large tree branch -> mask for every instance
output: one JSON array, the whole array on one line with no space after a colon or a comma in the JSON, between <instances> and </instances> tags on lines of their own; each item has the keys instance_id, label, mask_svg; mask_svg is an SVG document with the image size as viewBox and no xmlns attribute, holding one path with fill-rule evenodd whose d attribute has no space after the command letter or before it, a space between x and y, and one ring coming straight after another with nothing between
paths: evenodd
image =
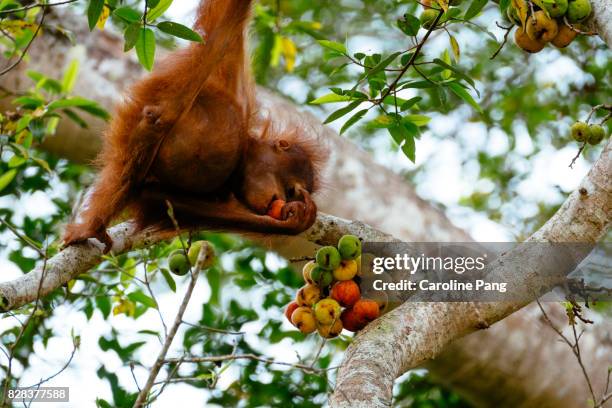
<instances>
[{"instance_id":1,"label":"large tree branch","mask_svg":"<svg viewBox=\"0 0 612 408\"><path fill-rule=\"evenodd\" d=\"M3 310L13 310L47 295L81 274L86 272L101 262L104 248L97 240L91 239L86 243L67 247L56 255L26 274L11 281L0 283L0 302ZM360 222L344 220L333 216L320 214L312 227L298 236L293 237L252 234L247 235L270 249L274 244L281 255L288 257L297 257L307 255L312 255L312 251L305 250L307 242L318 245L335 245L343 234L353 234L369 241L379 242L392 241L392 237L369 227ZM149 246L173 236L175 234L166 232L162 233L146 230L137 233L133 233L133 225L129 222L125 222L108 229L113 242L112 253L119 254Z\"/></svg>"},{"instance_id":2,"label":"large tree branch","mask_svg":"<svg viewBox=\"0 0 612 408\"><path fill-rule=\"evenodd\" d=\"M385 407L390 405L394 380L409 369L414 368L437 356L451 342L472 332L485 328L509 315L527 304L527 302L453 303L430 303L409 301L396 308L369 326L355 338L347 350L336 381L336 389L330 401L332 407ZM612 141L610 141L593 167L583 180L578 190L572 193L554 216L524 244L502 256L490 267L489 276L496 277L491 281L508 282L509 293L530 293L530 288L540 287L542 271L551 268L550 258L541 252L541 247L530 242L595 243L607 232L612 219ZM577 260L583 259L587 252L577 251L574 255ZM564 273L570 273L572 268L568 262L568 270Z\"/></svg>"}]
</instances>

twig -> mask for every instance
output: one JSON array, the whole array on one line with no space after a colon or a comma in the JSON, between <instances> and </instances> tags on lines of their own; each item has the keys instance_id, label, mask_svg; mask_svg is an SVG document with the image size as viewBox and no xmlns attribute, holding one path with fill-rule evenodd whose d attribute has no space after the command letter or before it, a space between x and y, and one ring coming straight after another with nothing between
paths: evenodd
<instances>
[{"instance_id":1,"label":"twig","mask_svg":"<svg viewBox=\"0 0 612 408\"><path fill-rule=\"evenodd\" d=\"M40 22L37 27L32 37L22 51L19 57L15 62L4 69L0 72L0 76L4 75L13 69L18 65L19 65L25 56L27 52L36 38L44 22L46 15L46 8L43 8L42 16Z\"/></svg>"},{"instance_id":2,"label":"twig","mask_svg":"<svg viewBox=\"0 0 612 408\"><path fill-rule=\"evenodd\" d=\"M44 281L47 269L47 257L45 252L41 276L37 290L37 294L33 308L26 321L22 324L19 332L14 341L11 345L7 346L9 357L7 364L6 374L2 396L1 406L6 406L7 402L8 392L11 379L12 369L12 364L14 356L14 352L16 347L19 343L24 334L26 329L34 317L39 307L40 297L43 281Z\"/></svg>"},{"instance_id":3,"label":"twig","mask_svg":"<svg viewBox=\"0 0 612 408\"><path fill-rule=\"evenodd\" d=\"M21 240L28 246L33 249L42 257L46 256L45 252L33 242L30 238L25 235L20 234L18 230L4 219L0 218L0 223L10 230L15 236Z\"/></svg>"},{"instance_id":4,"label":"twig","mask_svg":"<svg viewBox=\"0 0 612 408\"><path fill-rule=\"evenodd\" d=\"M246 334L246 332L242 332L240 331L238 332L215 328L207 326L196 324L191 323L183 320L182 323L189 326L203 330L223 334L240 336Z\"/></svg>"},{"instance_id":5,"label":"twig","mask_svg":"<svg viewBox=\"0 0 612 408\"><path fill-rule=\"evenodd\" d=\"M332 367L321 369L314 368L308 365L297 363L291 363L279 361L253 354L231 354L227 355L202 357L192 357L174 358L166 359L164 363L174 363L180 361L189 363L220 362L234 360L239 360L243 359L257 361L271 365L281 365L299 369L311 373L320 373L334 369L338 367Z\"/></svg>"},{"instance_id":6,"label":"twig","mask_svg":"<svg viewBox=\"0 0 612 408\"><path fill-rule=\"evenodd\" d=\"M538 299L535 299L542 313L544 318L548 324L559 336L571 349L575 356L580 366L584 377L586 381L594 404L596 403L597 399L594 392L591 382L590 378L587 372L583 362L580 350L579 342L579 338L576 331L576 325L572 320L570 323L573 332L574 342L570 341L563 333L561 330L556 327L546 312ZM598 404L594 407L599 407L602 406Z\"/></svg>"},{"instance_id":7,"label":"twig","mask_svg":"<svg viewBox=\"0 0 612 408\"><path fill-rule=\"evenodd\" d=\"M139 393L133 408L139 408L143 407L147 399L149 393L154 384L158 374L165 361L166 356L179 327L183 320L183 316L190 300L202 267L207 258L207 243L204 243L198 256L195 267L191 274L191 280L188 287L182 302L176 315L174 322L169 331L166 337L164 344L161 349L155 363L151 369L149 376L145 385Z\"/></svg>"},{"instance_id":8,"label":"twig","mask_svg":"<svg viewBox=\"0 0 612 408\"><path fill-rule=\"evenodd\" d=\"M585 141L579 149L575 157L574 157L569 165L569 167L573 169L573 167L575 163L580 156L582 152L585 148L587 144Z\"/></svg>"},{"instance_id":9,"label":"twig","mask_svg":"<svg viewBox=\"0 0 612 408\"><path fill-rule=\"evenodd\" d=\"M66 0L55 3L36 3L25 6L18 8L16 8L0 11L0 15L9 14L25 11L35 8L39 7L44 9L52 7L57 6L73 3L80 0Z\"/></svg>"},{"instance_id":10,"label":"twig","mask_svg":"<svg viewBox=\"0 0 612 408\"><path fill-rule=\"evenodd\" d=\"M506 30L505 34L504 35L503 40L497 49L494 53L490 58L492 60L499 54L507 42L508 38L509 35L513 27L514 26L505 27L496 22L496 25L500 28Z\"/></svg>"},{"instance_id":11,"label":"twig","mask_svg":"<svg viewBox=\"0 0 612 408\"><path fill-rule=\"evenodd\" d=\"M432 32L435 29L438 22L444 13L441 9L438 14L432 23L430 27L421 41L417 46L409 61L402 69L398 75L391 84L380 97L379 105L380 103L381 105L384 100L391 92L393 88L395 88L400 80L410 67L415 61L425 43Z\"/></svg>"}]
</instances>

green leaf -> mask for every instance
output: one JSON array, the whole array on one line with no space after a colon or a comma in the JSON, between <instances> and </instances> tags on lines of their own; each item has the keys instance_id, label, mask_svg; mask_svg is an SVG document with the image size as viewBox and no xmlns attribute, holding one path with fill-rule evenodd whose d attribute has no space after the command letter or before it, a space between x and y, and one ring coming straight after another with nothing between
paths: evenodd
<instances>
[{"instance_id":1,"label":"green leaf","mask_svg":"<svg viewBox=\"0 0 612 408\"><path fill-rule=\"evenodd\" d=\"M416 17L410 14L405 14L401 20L400 18L397 22L398 28L407 35L412 36L416 36L419 30L420 26L420 20Z\"/></svg>"},{"instance_id":2,"label":"green leaf","mask_svg":"<svg viewBox=\"0 0 612 408\"><path fill-rule=\"evenodd\" d=\"M200 35L189 28L181 24L173 22L165 21L157 24L157 28L166 33L177 37L191 41L198 42L204 42Z\"/></svg>"},{"instance_id":3,"label":"green leaf","mask_svg":"<svg viewBox=\"0 0 612 408\"><path fill-rule=\"evenodd\" d=\"M347 55L347 50L345 46L343 44L332 41L324 40L318 40L318 43L324 47L342 54Z\"/></svg>"},{"instance_id":4,"label":"green leaf","mask_svg":"<svg viewBox=\"0 0 612 408\"><path fill-rule=\"evenodd\" d=\"M104 6L104 0L90 0L87 12L89 28L91 32L95 27L103 10Z\"/></svg>"},{"instance_id":5,"label":"green leaf","mask_svg":"<svg viewBox=\"0 0 612 408\"><path fill-rule=\"evenodd\" d=\"M400 106L401 111L405 111L411 108L423 98L417 96L410 99L403 103L402 102L401 108Z\"/></svg>"},{"instance_id":6,"label":"green leaf","mask_svg":"<svg viewBox=\"0 0 612 408\"><path fill-rule=\"evenodd\" d=\"M176 284L173 278L168 270L164 268L161 268L160 271L165 280L172 292L176 292Z\"/></svg>"},{"instance_id":7,"label":"green leaf","mask_svg":"<svg viewBox=\"0 0 612 408\"><path fill-rule=\"evenodd\" d=\"M124 52L126 52L133 48L138 40L139 35L142 27L140 23L134 23L129 25L126 29L124 33Z\"/></svg>"},{"instance_id":8,"label":"green leaf","mask_svg":"<svg viewBox=\"0 0 612 408\"><path fill-rule=\"evenodd\" d=\"M346 95L339 95L334 93L330 93L315 99L308 103L315 105L330 103L333 103L349 101L353 99L355 99L350 96Z\"/></svg>"},{"instance_id":9,"label":"green leaf","mask_svg":"<svg viewBox=\"0 0 612 408\"><path fill-rule=\"evenodd\" d=\"M468 20L474 17L479 14L486 4L487 4L488 0L472 0L472 2L469 7L465 14L464 19Z\"/></svg>"},{"instance_id":10,"label":"green leaf","mask_svg":"<svg viewBox=\"0 0 612 408\"><path fill-rule=\"evenodd\" d=\"M63 108L71 107L92 106L97 104L95 102L81 97L71 97L69 98L61 99L51 102L47 107L50 111Z\"/></svg>"},{"instance_id":11,"label":"green leaf","mask_svg":"<svg viewBox=\"0 0 612 408\"><path fill-rule=\"evenodd\" d=\"M324 124L330 123L349 113L362 103L361 101L355 101L344 107L330 114L324 122Z\"/></svg>"},{"instance_id":12,"label":"green leaf","mask_svg":"<svg viewBox=\"0 0 612 408\"><path fill-rule=\"evenodd\" d=\"M424 126L425 126L430 122L431 118L427 116L423 115L407 115L403 117L403 122L409 122L414 124L419 127Z\"/></svg>"},{"instance_id":13,"label":"green leaf","mask_svg":"<svg viewBox=\"0 0 612 408\"><path fill-rule=\"evenodd\" d=\"M146 295L140 291L136 291L129 294L127 296L131 301L143 304L145 306L152 308L157 308L157 305L155 301L150 297Z\"/></svg>"},{"instance_id":14,"label":"green leaf","mask_svg":"<svg viewBox=\"0 0 612 408\"><path fill-rule=\"evenodd\" d=\"M72 91L74 87L77 78L79 67L79 60L73 59L68 67L65 72L62 81L62 90L64 93L68 93Z\"/></svg>"},{"instance_id":15,"label":"green leaf","mask_svg":"<svg viewBox=\"0 0 612 408\"><path fill-rule=\"evenodd\" d=\"M110 300L108 296L97 296L96 299L96 304L105 319L110 315L111 309L111 304Z\"/></svg>"},{"instance_id":16,"label":"green leaf","mask_svg":"<svg viewBox=\"0 0 612 408\"><path fill-rule=\"evenodd\" d=\"M449 39L454 58L456 62L459 62L460 56L460 48L458 43L455 37L451 35L450 34Z\"/></svg>"},{"instance_id":17,"label":"green leaf","mask_svg":"<svg viewBox=\"0 0 612 408\"><path fill-rule=\"evenodd\" d=\"M367 71L367 75L370 76L374 75L379 72L383 70L401 54L401 52L395 52L379 63L371 69Z\"/></svg>"},{"instance_id":18,"label":"green leaf","mask_svg":"<svg viewBox=\"0 0 612 408\"><path fill-rule=\"evenodd\" d=\"M473 107L477 111L482 114L483 113L482 109L479 105L467 91L459 84L455 82L452 82L447 85L451 90L455 94Z\"/></svg>"},{"instance_id":19,"label":"green leaf","mask_svg":"<svg viewBox=\"0 0 612 408\"><path fill-rule=\"evenodd\" d=\"M475 83L473 79L461 71L455 66L449 64L445 62L438 58L434 58L433 62L441 66L454 72L456 77L464 80L471 85L475 92L476 90L477 94L479 94L475 87Z\"/></svg>"},{"instance_id":20,"label":"green leaf","mask_svg":"<svg viewBox=\"0 0 612 408\"><path fill-rule=\"evenodd\" d=\"M340 135L347 131L350 127L359 121L367 113L368 109L364 109L359 111L350 118L347 121L342 127L340 131Z\"/></svg>"},{"instance_id":21,"label":"green leaf","mask_svg":"<svg viewBox=\"0 0 612 408\"><path fill-rule=\"evenodd\" d=\"M146 70L151 71L154 63L155 49L155 38L154 34L152 30L148 28L141 28L139 32L138 38L135 45L138 59L141 64Z\"/></svg>"},{"instance_id":22,"label":"green leaf","mask_svg":"<svg viewBox=\"0 0 612 408\"><path fill-rule=\"evenodd\" d=\"M118 17L129 23L134 23L140 21L142 16L139 12L130 7L125 6L117 8L113 11L113 15Z\"/></svg>"},{"instance_id":23,"label":"green leaf","mask_svg":"<svg viewBox=\"0 0 612 408\"><path fill-rule=\"evenodd\" d=\"M11 169L0 176L0 192L4 190L13 180L17 174L17 170L15 169Z\"/></svg>"},{"instance_id":24,"label":"green leaf","mask_svg":"<svg viewBox=\"0 0 612 408\"><path fill-rule=\"evenodd\" d=\"M160 0L158 4L151 8L147 14L147 22L152 22L162 15L169 8L173 1L174 0Z\"/></svg>"},{"instance_id":25,"label":"green leaf","mask_svg":"<svg viewBox=\"0 0 612 408\"><path fill-rule=\"evenodd\" d=\"M34 109L43 105L44 105L44 100L38 98L26 96L22 96L13 100L11 103L15 105L21 105L21 107L28 109Z\"/></svg>"}]
</instances>

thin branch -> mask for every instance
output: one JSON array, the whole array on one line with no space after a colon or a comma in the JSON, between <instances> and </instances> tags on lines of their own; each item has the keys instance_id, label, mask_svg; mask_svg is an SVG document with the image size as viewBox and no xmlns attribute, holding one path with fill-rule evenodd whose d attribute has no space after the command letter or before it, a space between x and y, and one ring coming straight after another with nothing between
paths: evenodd
<instances>
[{"instance_id":1,"label":"thin branch","mask_svg":"<svg viewBox=\"0 0 612 408\"><path fill-rule=\"evenodd\" d=\"M239 360L244 360L242 359L257 361L270 365L280 365L299 369L311 373L320 373L338 368L336 367L331 367L323 369L312 368L311 366L299 363L292 363L284 362L252 354L230 354L228 355L202 357L187 357L166 359L163 363L175 363L179 361L190 363L198 363L213 362L213 363L226 361Z\"/></svg>"},{"instance_id":2,"label":"thin branch","mask_svg":"<svg viewBox=\"0 0 612 408\"><path fill-rule=\"evenodd\" d=\"M46 16L46 8L43 8L42 16L40 21L32 37L22 51L19 57L15 62L4 69L0 72L0 76L4 75L13 69L22 62L23 59L34 41L38 35L43 24Z\"/></svg>"},{"instance_id":3,"label":"thin branch","mask_svg":"<svg viewBox=\"0 0 612 408\"><path fill-rule=\"evenodd\" d=\"M512 30L513 26L505 27L496 22L496 25L500 28L506 30L502 41L497 49L494 53L490 58L490 60L493 60L501 51L507 42L508 41L508 37L510 33Z\"/></svg>"},{"instance_id":4,"label":"thin branch","mask_svg":"<svg viewBox=\"0 0 612 408\"><path fill-rule=\"evenodd\" d=\"M195 267L191 274L191 280L175 318L174 322L167 335L163 346L159 353L155 363L150 372L149 376L145 385L139 393L133 408L139 408L143 407L152 388L155 383L155 380L160 370L163 365L171 344L183 320L183 316L191 298L194 289L199 275L207 256L207 243L204 243L198 256Z\"/></svg>"},{"instance_id":5,"label":"thin branch","mask_svg":"<svg viewBox=\"0 0 612 408\"><path fill-rule=\"evenodd\" d=\"M29 10L35 8L42 8L46 9L52 7L74 3L80 0L67 0L54 3L36 3L25 6L18 8L9 9L0 11L0 15L10 14Z\"/></svg>"}]
</instances>

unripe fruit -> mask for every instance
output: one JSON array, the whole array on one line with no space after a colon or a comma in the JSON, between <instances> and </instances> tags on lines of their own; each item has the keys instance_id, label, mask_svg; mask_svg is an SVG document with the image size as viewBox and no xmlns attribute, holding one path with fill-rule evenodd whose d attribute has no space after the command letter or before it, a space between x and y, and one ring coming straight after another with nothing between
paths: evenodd
<instances>
[{"instance_id":1,"label":"unripe fruit","mask_svg":"<svg viewBox=\"0 0 612 408\"><path fill-rule=\"evenodd\" d=\"M563 48L567 46L575 39L578 34L577 32L566 25L562 23L559 28L558 32L555 38L551 42L555 47L559 48Z\"/></svg>"},{"instance_id":2,"label":"unripe fruit","mask_svg":"<svg viewBox=\"0 0 612 408\"><path fill-rule=\"evenodd\" d=\"M335 300L341 305L345 307L351 307L359 300L361 295L359 285L352 280L337 282L332 288L330 293L330 297Z\"/></svg>"},{"instance_id":3,"label":"unripe fruit","mask_svg":"<svg viewBox=\"0 0 612 408\"><path fill-rule=\"evenodd\" d=\"M333 276L332 272L317 265L312 270L310 274L313 284L317 285L320 288L325 288L331 284L333 280Z\"/></svg>"},{"instance_id":4,"label":"unripe fruit","mask_svg":"<svg viewBox=\"0 0 612 408\"><path fill-rule=\"evenodd\" d=\"M605 131L603 127L599 125L592 125L589 127L590 133L590 135L588 139L588 143L592 145L596 145L598 144L604 139L605 135Z\"/></svg>"},{"instance_id":5,"label":"unripe fruit","mask_svg":"<svg viewBox=\"0 0 612 408\"><path fill-rule=\"evenodd\" d=\"M307 334L314 332L316 329L316 320L313 312L311 308L307 307L299 307L295 309L291 316L291 321L302 333Z\"/></svg>"},{"instance_id":6,"label":"unripe fruit","mask_svg":"<svg viewBox=\"0 0 612 408\"><path fill-rule=\"evenodd\" d=\"M569 2L567 13L567 18L570 23L574 23L579 22L587 18L591 14L592 8L589 0L574 0Z\"/></svg>"},{"instance_id":7,"label":"unripe fruit","mask_svg":"<svg viewBox=\"0 0 612 408\"><path fill-rule=\"evenodd\" d=\"M316 320L320 323L324 325L330 325L335 321L340 319L341 312L341 308L338 302L330 298L326 298L316 303L314 307L314 313Z\"/></svg>"},{"instance_id":8,"label":"unripe fruit","mask_svg":"<svg viewBox=\"0 0 612 408\"><path fill-rule=\"evenodd\" d=\"M284 200L278 199L273 201L272 202L268 208L267 215L269 216L276 219L281 219L282 208L284 207L286 203Z\"/></svg>"},{"instance_id":9,"label":"unripe fruit","mask_svg":"<svg viewBox=\"0 0 612 408\"><path fill-rule=\"evenodd\" d=\"M203 265L202 264L202 269L207 269L211 267L214 263L215 259L215 254L214 249L209 242L200 240L192 243L189 249L188 254L189 261L192 266L195 266L199 255L200 251L204 244L206 244L206 258Z\"/></svg>"},{"instance_id":10,"label":"unripe fruit","mask_svg":"<svg viewBox=\"0 0 612 408\"><path fill-rule=\"evenodd\" d=\"M380 314L379 306L376 301L370 300L362 299L357 301L353 307L354 312L361 318L367 322L370 322L376 319Z\"/></svg>"},{"instance_id":11,"label":"unripe fruit","mask_svg":"<svg viewBox=\"0 0 612 408\"><path fill-rule=\"evenodd\" d=\"M542 42L548 42L555 38L558 32L558 26L556 21L548 17L544 11L540 10L540 11L535 12L533 16L528 18L526 24L526 33L532 40Z\"/></svg>"},{"instance_id":12,"label":"unripe fruit","mask_svg":"<svg viewBox=\"0 0 612 408\"><path fill-rule=\"evenodd\" d=\"M356 332L362 329L367 325L367 321L360 316L352 309L345 309L341 315L341 319L344 329L352 332Z\"/></svg>"},{"instance_id":13,"label":"unripe fruit","mask_svg":"<svg viewBox=\"0 0 612 408\"><path fill-rule=\"evenodd\" d=\"M525 51L531 53L536 53L542 50L546 44L545 42L533 40L523 31L522 27L518 27L515 32L514 37L516 45Z\"/></svg>"},{"instance_id":14,"label":"unripe fruit","mask_svg":"<svg viewBox=\"0 0 612 408\"><path fill-rule=\"evenodd\" d=\"M327 325L319 324L317 326L317 330L320 336L327 339L334 338L341 334L343 327L342 322L339 318L332 324Z\"/></svg>"},{"instance_id":15,"label":"unripe fruit","mask_svg":"<svg viewBox=\"0 0 612 408\"><path fill-rule=\"evenodd\" d=\"M568 8L568 0L556 0L552 3L548 3L544 2L544 6L549 13L550 17L555 18L563 16L567 12Z\"/></svg>"},{"instance_id":16,"label":"unripe fruit","mask_svg":"<svg viewBox=\"0 0 612 408\"><path fill-rule=\"evenodd\" d=\"M293 324L292 320L292 316L293 312L300 306L294 300L287 305L284 313L286 318Z\"/></svg>"},{"instance_id":17,"label":"unripe fruit","mask_svg":"<svg viewBox=\"0 0 612 408\"><path fill-rule=\"evenodd\" d=\"M425 29L429 30L433 25L439 13L439 11L435 9L426 9L421 13L420 18L421 26Z\"/></svg>"},{"instance_id":18,"label":"unripe fruit","mask_svg":"<svg viewBox=\"0 0 612 408\"><path fill-rule=\"evenodd\" d=\"M337 268L333 272L333 277L337 280L342 281L346 281L352 279L356 276L358 269L357 264L355 260L343 260Z\"/></svg>"},{"instance_id":19,"label":"unripe fruit","mask_svg":"<svg viewBox=\"0 0 612 408\"><path fill-rule=\"evenodd\" d=\"M361 242L357 236L351 235L345 235L341 237L338 243L338 249L342 259L348 260L352 260L356 258L361 255Z\"/></svg>"},{"instance_id":20,"label":"unripe fruit","mask_svg":"<svg viewBox=\"0 0 612 408\"><path fill-rule=\"evenodd\" d=\"M170 254L168 258L168 263L170 271L175 274L181 276L185 275L189 272L190 268L188 259L185 255L183 250L177 249Z\"/></svg>"},{"instance_id":21,"label":"unripe fruit","mask_svg":"<svg viewBox=\"0 0 612 408\"><path fill-rule=\"evenodd\" d=\"M580 143L584 143L589 139L591 135L589 127L586 123L582 122L575 122L571 127L571 135L574 140Z\"/></svg>"},{"instance_id":22,"label":"unripe fruit","mask_svg":"<svg viewBox=\"0 0 612 408\"><path fill-rule=\"evenodd\" d=\"M313 261L309 261L303 266L303 270L302 270L304 281L308 284L314 284L314 281L312 280L311 273L313 269L317 267L317 264Z\"/></svg>"},{"instance_id":23,"label":"unripe fruit","mask_svg":"<svg viewBox=\"0 0 612 408\"><path fill-rule=\"evenodd\" d=\"M321 292L318 286L308 284L299 289L296 296L296 301L299 306L311 306L318 302L321 297Z\"/></svg>"},{"instance_id":24,"label":"unripe fruit","mask_svg":"<svg viewBox=\"0 0 612 408\"><path fill-rule=\"evenodd\" d=\"M323 268L331 270L335 269L340 264L341 258L340 254L336 248L331 246L324 246L319 249L316 254L316 260L317 264Z\"/></svg>"}]
</instances>

